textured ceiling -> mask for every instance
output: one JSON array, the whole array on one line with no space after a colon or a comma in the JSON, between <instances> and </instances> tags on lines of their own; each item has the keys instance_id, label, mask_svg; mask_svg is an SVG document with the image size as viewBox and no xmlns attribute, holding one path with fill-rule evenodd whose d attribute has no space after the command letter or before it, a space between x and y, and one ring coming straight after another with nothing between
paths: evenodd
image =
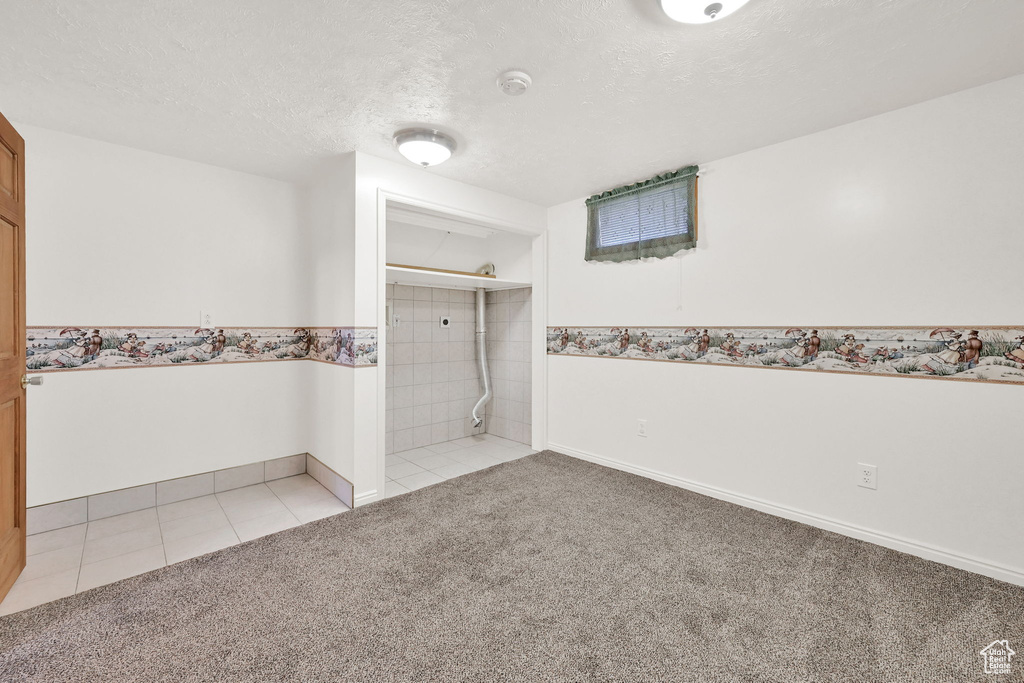
<instances>
[{"instance_id":1,"label":"textured ceiling","mask_svg":"<svg viewBox=\"0 0 1024 683\"><path fill-rule=\"evenodd\" d=\"M693 162L704 162L873 115L1024 71L1024 0L751 0L745 9L715 25L685 26L666 20L653 0L149 0L0 0L6 38L0 47L0 110L13 120L287 180L307 179L323 159L353 150L400 160L389 141L394 130L416 123L432 123L456 136L461 148L451 161L428 171L548 206ZM535 81L532 90L517 99L501 95L494 82L498 73L511 67L528 71Z\"/></svg>"}]
</instances>

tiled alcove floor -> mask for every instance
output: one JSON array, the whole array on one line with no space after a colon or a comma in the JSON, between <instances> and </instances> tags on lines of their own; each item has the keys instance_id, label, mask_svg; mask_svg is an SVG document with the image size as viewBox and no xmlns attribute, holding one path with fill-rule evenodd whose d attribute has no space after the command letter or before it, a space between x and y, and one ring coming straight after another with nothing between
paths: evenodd
<instances>
[{"instance_id":1,"label":"tiled alcove floor","mask_svg":"<svg viewBox=\"0 0 1024 683\"><path fill-rule=\"evenodd\" d=\"M391 497L504 462L510 461L536 452L527 445L488 434L481 434L392 454L386 456L386 496Z\"/></svg>"}]
</instances>

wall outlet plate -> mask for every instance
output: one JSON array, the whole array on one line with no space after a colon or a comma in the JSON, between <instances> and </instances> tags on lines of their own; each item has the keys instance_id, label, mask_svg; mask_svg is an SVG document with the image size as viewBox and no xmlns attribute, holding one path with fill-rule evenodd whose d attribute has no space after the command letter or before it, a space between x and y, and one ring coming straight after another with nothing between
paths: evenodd
<instances>
[{"instance_id":1,"label":"wall outlet plate","mask_svg":"<svg viewBox=\"0 0 1024 683\"><path fill-rule=\"evenodd\" d=\"M861 487L876 490L877 488L877 467L869 464L858 463L857 478L857 485Z\"/></svg>"},{"instance_id":2,"label":"wall outlet plate","mask_svg":"<svg viewBox=\"0 0 1024 683\"><path fill-rule=\"evenodd\" d=\"M210 310L203 309L200 313L200 320L199 327L209 329L213 327L213 321L215 317Z\"/></svg>"},{"instance_id":3,"label":"wall outlet plate","mask_svg":"<svg viewBox=\"0 0 1024 683\"><path fill-rule=\"evenodd\" d=\"M646 438L648 435L648 429L647 420L643 419L638 419L637 424L637 436Z\"/></svg>"},{"instance_id":4,"label":"wall outlet plate","mask_svg":"<svg viewBox=\"0 0 1024 683\"><path fill-rule=\"evenodd\" d=\"M451 320L449 316L441 316L439 319L439 328L451 328Z\"/></svg>"}]
</instances>

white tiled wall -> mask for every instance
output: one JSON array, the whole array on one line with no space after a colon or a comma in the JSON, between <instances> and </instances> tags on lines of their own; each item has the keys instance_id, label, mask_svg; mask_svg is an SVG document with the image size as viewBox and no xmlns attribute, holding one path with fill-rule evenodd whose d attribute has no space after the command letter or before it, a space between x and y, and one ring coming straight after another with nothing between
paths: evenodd
<instances>
[{"instance_id":1,"label":"white tiled wall","mask_svg":"<svg viewBox=\"0 0 1024 683\"><path fill-rule=\"evenodd\" d=\"M471 291L395 285L387 285L387 299L399 324L387 331L386 402L385 450L388 454L461 438L483 431L470 426L471 411L481 392L474 345L475 319L475 293ZM452 319L451 328L440 328L439 320L444 315Z\"/></svg>"},{"instance_id":2,"label":"white tiled wall","mask_svg":"<svg viewBox=\"0 0 1024 683\"><path fill-rule=\"evenodd\" d=\"M531 442L531 405L532 388L530 338L532 288L520 288L486 293L486 319L488 334L487 351L494 398L487 407L486 432L504 438L527 444Z\"/></svg>"}]
</instances>

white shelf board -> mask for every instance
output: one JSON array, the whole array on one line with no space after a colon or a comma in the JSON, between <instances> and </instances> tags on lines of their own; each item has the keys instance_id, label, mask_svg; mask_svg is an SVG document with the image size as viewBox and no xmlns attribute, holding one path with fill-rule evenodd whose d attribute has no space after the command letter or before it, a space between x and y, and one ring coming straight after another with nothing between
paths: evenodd
<instances>
[{"instance_id":1,"label":"white shelf board","mask_svg":"<svg viewBox=\"0 0 1024 683\"><path fill-rule=\"evenodd\" d=\"M474 289L481 287L491 290L509 289L526 287L530 287L532 283L502 279L459 274L438 272L398 267L387 266L386 271L386 282L392 284L397 284L443 288Z\"/></svg>"}]
</instances>

